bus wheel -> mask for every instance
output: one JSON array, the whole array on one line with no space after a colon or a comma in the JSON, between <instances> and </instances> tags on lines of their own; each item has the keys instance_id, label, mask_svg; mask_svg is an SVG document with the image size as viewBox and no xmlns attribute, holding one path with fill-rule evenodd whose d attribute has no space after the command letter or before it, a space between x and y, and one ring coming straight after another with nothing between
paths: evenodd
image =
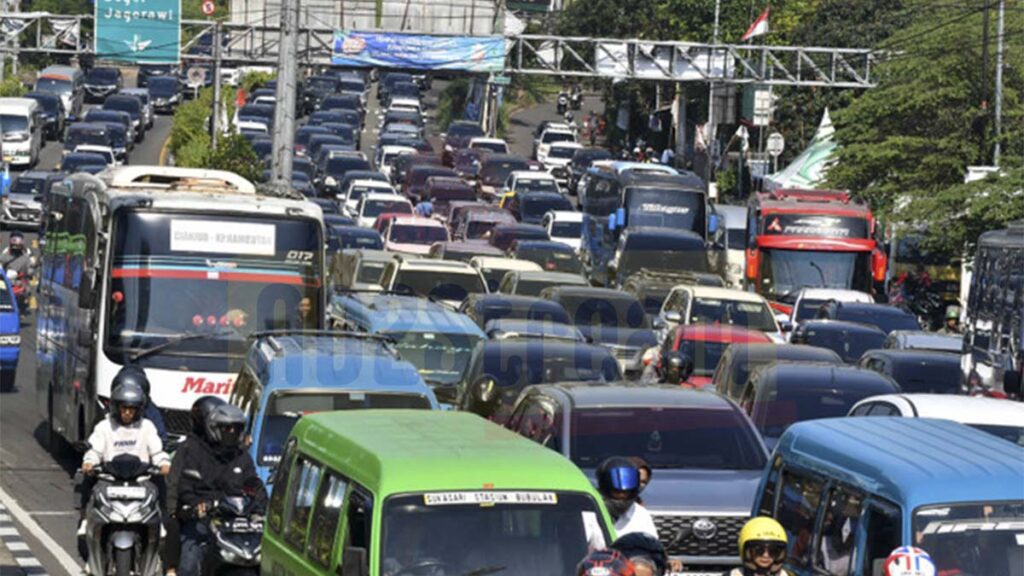
<instances>
[{"instance_id":1,"label":"bus wheel","mask_svg":"<svg viewBox=\"0 0 1024 576\"><path fill-rule=\"evenodd\" d=\"M52 391L48 391L47 400L46 444L46 448L54 455L59 455L65 452L65 446L62 438L55 428L54 423L54 417Z\"/></svg>"}]
</instances>

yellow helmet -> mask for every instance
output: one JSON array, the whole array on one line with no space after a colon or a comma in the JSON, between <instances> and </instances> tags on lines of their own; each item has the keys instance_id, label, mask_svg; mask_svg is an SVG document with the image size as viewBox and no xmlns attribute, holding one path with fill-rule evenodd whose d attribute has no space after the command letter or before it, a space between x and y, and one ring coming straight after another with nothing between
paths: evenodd
<instances>
[{"instance_id":1,"label":"yellow helmet","mask_svg":"<svg viewBox=\"0 0 1024 576\"><path fill-rule=\"evenodd\" d=\"M748 521L741 530L738 540L740 559L748 568L756 568L753 564L753 557L748 557L747 545L753 543L759 543L764 544L771 554L774 560L772 568L775 572L782 567L786 554L786 546L788 542L788 537L783 527L774 519L767 517L755 517Z\"/></svg>"}]
</instances>

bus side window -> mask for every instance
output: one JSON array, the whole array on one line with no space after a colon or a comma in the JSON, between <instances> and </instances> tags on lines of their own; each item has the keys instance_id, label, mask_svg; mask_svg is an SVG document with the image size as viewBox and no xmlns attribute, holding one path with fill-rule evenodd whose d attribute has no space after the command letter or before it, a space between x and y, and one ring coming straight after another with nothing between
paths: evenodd
<instances>
[{"instance_id":1,"label":"bus side window","mask_svg":"<svg viewBox=\"0 0 1024 576\"><path fill-rule=\"evenodd\" d=\"M902 544L901 523L901 517L898 508L889 503L873 501L867 505L867 524L866 541L864 547L863 568L862 573L880 576L884 574L883 564L891 552Z\"/></svg>"}]
</instances>

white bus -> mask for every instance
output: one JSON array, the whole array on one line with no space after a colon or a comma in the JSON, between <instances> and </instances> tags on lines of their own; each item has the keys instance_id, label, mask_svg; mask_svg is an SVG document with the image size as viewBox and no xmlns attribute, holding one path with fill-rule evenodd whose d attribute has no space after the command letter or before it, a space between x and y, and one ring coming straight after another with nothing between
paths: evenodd
<instances>
[{"instance_id":1,"label":"white bus","mask_svg":"<svg viewBox=\"0 0 1024 576\"><path fill-rule=\"evenodd\" d=\"M46 208L46 240L40 272L37 349L37 397L52 449L61 446L60 438L79 446L106 409L112 378L126 364L133 363L145 369L152 386L152 400L162 410L170 433L180 435L190 430L189 407L202 395L213 394L227 398L247 347L246 339L253 331L286 328L322 328L324 313L324 228L320 208L304 200L260 195L250 182L230 172L151 166L121 166L94 175L76 174L53 186Z\"/></svg>"}]
</instances>

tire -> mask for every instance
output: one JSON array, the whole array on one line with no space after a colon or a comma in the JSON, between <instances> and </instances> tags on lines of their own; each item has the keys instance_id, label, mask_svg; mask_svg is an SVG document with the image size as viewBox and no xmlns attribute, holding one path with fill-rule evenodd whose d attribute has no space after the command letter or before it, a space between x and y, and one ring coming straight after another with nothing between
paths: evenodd
<instances>
[{"instance_id":1,"label":"tire","mask_svg":"<svg viewBox=\"0 0 1024 576\"><path fill-rule=\"evenodd\" d=\"M57 431L54 426L52 391L48 393L48 401L46 431L46 448L54 457L62 457L68 453L68 445Z\"/></svg>"},{"instance_id":2,"label":"tire","mask_svg":"<svg viewBox=\"0 0 1024 576\"><path fill-rule=\"evenodd\" d=\"M115 576L132 576L132 551L128 549L114 549L114 558Z\"/></svg>"}]
</instances>

